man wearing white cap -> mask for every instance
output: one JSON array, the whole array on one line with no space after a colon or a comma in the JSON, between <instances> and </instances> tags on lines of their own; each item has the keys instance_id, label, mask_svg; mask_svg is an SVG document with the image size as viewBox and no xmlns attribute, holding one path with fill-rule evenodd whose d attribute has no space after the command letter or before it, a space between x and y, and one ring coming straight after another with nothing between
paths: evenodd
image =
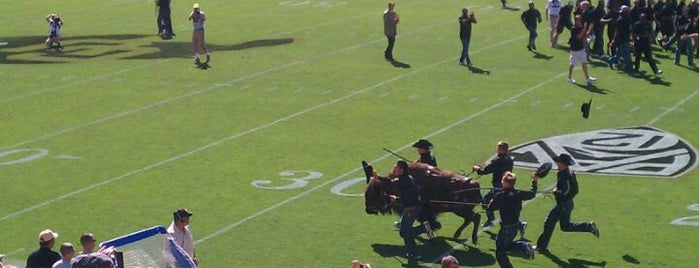
<instances>
[{"instance_id":1,"label":"man wearing white cap","mask_svg":"<svg viewBox=\"0 0 699 268\"><path fill-rule=\"evenodd\" d=\"M58 237L58 234L49 229L47 229L40 232L39 237L40 248L30 254L27 260L26 264L26 268L51 268L53 264L61 259L60 254L52 250L54 246L55 242L55 238Z\"/></svg>"}]
</instances>

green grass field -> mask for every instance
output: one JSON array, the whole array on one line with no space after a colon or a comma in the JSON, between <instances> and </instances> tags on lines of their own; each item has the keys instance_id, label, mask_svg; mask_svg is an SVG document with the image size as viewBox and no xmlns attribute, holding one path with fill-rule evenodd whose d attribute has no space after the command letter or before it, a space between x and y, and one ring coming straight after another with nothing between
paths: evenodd
<instances>
[{"instance_id":1,"label":"green grass field","mask_svg":"<svg viewBox=\"0 0 699 268\"><path fill-rule=\"evenodd\" d=\"M381 149L385 147L413 159L418 156L410 145L419 138L429 138L436 146L434 152L442 168L459 171L492 158L497 140L507 139L513 147L555 136L626 127L649 126L676 135L691 145L699 145L699 71L672 64L674 53L654 51L664 73L661 79L631 77L599 63L591 64L590 73L599 79L594 87L566 83L568 51L547 47L547 26L541 23L537 55L526 50L527 33L518 18L523 10L501 10L499 1L399 1L395 9L402 16L394 56L403 64L395 67L383 59L385 40L380 19L386 2L324 0L200 1L207 15L206 36L212 58L207 69L192 64L190 45L191 26L186 20L192 3L175 0L172 14L176 38L162 41L156 34L154 2L142 0L2 1L6 15L0 24L0 70L0 251L10 263L23 267L25 258L38 247L37 234L48 227L60 234L58 241L77 244L81 233L91 231L102 241L155 225L169 225L174 210L183 205L195 213L191 223L201 267L348 267L351 259L360 259L378 267L436 267L437 258L451 251L464 266L497 266L494 255L497 226L481 233L479 245L450 239L460 219L448 213L440 217L443 227L434 241L417 241L424 258L408 264L397 230L391 226L396 217L365 215L360 160L370 161L384 174L396 159ZM600 240L588 234L554 232L550 258L539 254L534 261L511 255L515 267L694 267L699 260L696 249L699 244L699 174L693 163L677 176L652 175L644 176L579 172L580 189L572 220L595 220L602 231ZM471 47L475 71L456 65L460 50L457 17L465 4L477 15ZM543 196L526 204L521 217L530 223L526 237L535 241L554 201ZM43 16L56 11L64 19L62 52L44 49L47 27ZM580 117L580 103L594 99L590 119ZM541 189L554 185L554 175L540 181ZM696 164L696 152L681 158ZM510 2L513 7L526 7L526 0ZM583 82L582 72L577 67L573 77ZM516 168L522 179L532 171ZM546 1L535 0L542 12ZM479 179L486 188L490 177ZM516 186L527 188L526 178ZM645 61L640 68L651 73ZM672 167L674 162L655 163Z\"/></svg>"}]
</instances>

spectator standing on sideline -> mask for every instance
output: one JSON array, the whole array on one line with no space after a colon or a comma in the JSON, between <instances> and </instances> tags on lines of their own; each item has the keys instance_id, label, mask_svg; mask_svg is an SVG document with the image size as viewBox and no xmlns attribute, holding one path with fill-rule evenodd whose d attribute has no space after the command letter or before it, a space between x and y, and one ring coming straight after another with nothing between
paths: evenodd
<instances>
[{"instance_id":1,"label":"spectator standing on sideline","mask_svg":"<svg viewBox=\"0 0 699 268\"><path fill-rule=\"evenodd\" d=\"M38 238L39 240L40 248L30 254L26 262L26 268L51 268L53 264L61 259L60 254L52 250L54 246L55 242L55 238L57 238L58 234L49 229L41 231Z\"/></svg>"},{"instance_id":2,"label":"spectator standing on sideline","mask_svg":"<svg viewBox=\"0 0 699 268\"><path fill-rule=\"evenodd\" d=\"M561 2L558 0L548 0L546 8L546 19L549 23L550 31L550 37L549 42L552 48L556 47L557 43L554 39L556 31L556 26L562 6Z\"/></svg>"},{"instance_id":3,"label":"spectator standing on sideline","mask_svg":"<svg viewBox=\"0 0 699 268\"><path fill-rule=\"evenodd\" d=\"M584 40L586 33L584 30L584 28L581 15L575 15L575 25L571 31L571 36L569 41L570 47L570 59L568 77L568 82L572 84L576 84L576 80L572 78L572 73L575 65L580 64L582 68L584 74L586 78L586 82L590 84L596 81L596 78L592 77L588 74L587 63L587 54L585 50Z\"/></svg>"},{"instance_id":4,"label":"spectator standing on sideline","mask_svg":"<svg viewBox=\"0 0 699 268\"><path fill-rule=\"evenodd\" d=\"M171 36L177 35L172 31L171 12L171 0L155 0L155 3L158 8L157 24L158 26L158 35L168 40Z\"/></svg>"},{"instance_id":5,"label":"spectator standing on sideline","mask_svg":"<svg viewBox=\"0 0 699 268\"><path fill-rule=\"evenodd\" d=\"M188 20L193 22L193 27L192 44L194 52L195 64L200 64L200 53L206 53L206 63L208 63L210 59L210 55L206 48L205 39L204 23L206 19L206 15L200 8L199 3L193 4L193 9L190 14Z\"/></svg>"},{"instance_id":6,"label":"spectator standing on sideline","mask_svg":"<svg viewBox=\"0 0 699 268\"><path fill-rule=\"evenodd\" d=\"M634 55L635 59L634 64L634 76L641 76L639 71L641 58L642 54L650 66L656 79L664 71L659 70L652 56L651 45L651 39L654 32L651 24L646 18L646 14L641 13L638 21L632 27L632 31L634 42Z\"/></svg>"},{"instance_id":7,"label":"spectator standing on sideline","mask_svg":"<svg viewBox=\"0 0 699 268\"><path fill-rule=\"evenodd\" d=\"M189 227L189 220L194 215L185 208L180 208L173 213L173 221L170 225L167 230L167 235L174 239L175 243L183 249L192 260L195 264L199 265L198 264L194 247L194 242L192 234Z\"/></svg>"},{"instance_id":8,"label":"spectator standing on sideline","mask_svg":"<svg viewBox=\"0 0 699 268\"><path fill-rule=\"evenodd\" d=\"M460 30L460 37L462 45L462 50L459 62L460 65L472 66L473 64L470 58L469 53L469 49L472 30L472 24L477 23L475 16L472 11L470 14L469 11L465 6L462 10L462 14L459 18ZM466 60L466 63L463 61Z\"/></svg>"},{"instance_id":9,"label":"spectator standing on sideline","mask_svg":"<svg viewBox=\"0 0 699 268\"><path fill-rule=\"evenodd\" d=\"M96 241L95 236L91 233L85 233L81 235L80 240L82 250L80 254L89 254L94 252L95 251Z\"/></svg>"},{"instance_id":10,"label":"spectator standing on sideline","mask_svg":"<svg viewBox=\"0 0 699 268\"><path fill-rule=\"evenodd\" d=\"M17 268L17 267L12 265L6 264L4 264L3 259L5 255L4 254L0 254L0 268Z\"/></svg>"},{"instance_id":11,"label":"spectator standing on sideline","mask_svg":"<svg viewBox=\"0 0 699 268\"><path fill-rule=\"evenodd\" d=\"M521 14L521 19L524 25L529 32L529 36L528 43L527 47L529 51L536 50L535 40L538 35L537 30L537 24L542 22L541 14L538 9L536 9L533 1L529 1L528 4L529 8Z\"/></svg>"},{"instance_id":12,"label":"spectator standing on sideline","mask_svg":"<svg viewBox=\"0 0 699 268\"><path fill-rule=\"evenodd\" d=\"M393 49L395 44L397 32L397 25L400 19L398 14L394 11L395 3L389 2L387 8L383 13L384 33L387 38L388 43L384 53L385 59L390 61L394 61L393 54Z\"/></svg>"},{"instance_id":13,"label":"spectator standing on sideline","mask_svg":"<svg viewBox=\"0 0 699 268\"><path fill-rule=\"evenodd\" d=\"M52 268L71 268L72 266L72 261L75 256L75 251L73 245L70 243L63 243L60 248L60 252L62 259L58 261L53 264Z\"/></svg>"},{"instance_id":14,"label":"spectator standing on sideline","mask_svg":"<svg viewBox=\"0 0 699 268\"><path fill-rule=\"evenodd\" d=\"M525 252L530 259L534 259L534 251L530 242L526 241L521 241L513 242L519 230L520 222L519 218L522 208L522 201L533 199L536 195L538 177L534 176L532 178L531 191L521 191L514 188L516 181L516 175L508 171L503 175L501 183L503 189L491 201L487 208L489 211L500 210L501 226L496 239L496 257L498 264L502 267L512 267L507 255L508 251L518 251Z\"/></svg>"},{"instance_id":15,"label":"spectator standing on sideline","mask_svg":"<svg viewBox=\"0 0 699 268\"><path fill-rule=\"evenodd\" d=\"M414 148L416 148L420 156L419 160L416 162L427 164L432 166L437 167L437 163L436 159L432 153L431 154L431 150L435 147L432 143L425 139L420 139L411 146Z\"/></svg>"},{"instance_id":16,"label":"spectator standing on sideline","mask_svg":"<svg viewBox=\"0 0 699 268\"><path fill-rule=\"evenodd\" d=\"M599 238L599 230L594 222L569 222L574 206L573 198L578 194L579 190L576 174L569 167L576 164L570 155L563 153L554 159L558 169L556 187L552 190L556 201L556 205L549 213L544 224L544 228L543 233L539 236L536 247L536 251L544 252L548 251L548 246L554 230L556 223L559 223L562 231L567 232L591 232L595 237Z\"/></svg>"},{"instance_id":17,"label":"spectator standing on sideline","mask_svg":"<svg viewBox=\"0 0 699 268\"><path fill-rule=\"evenodd\" d=\"M514 162L512 158L509 154L509 144L505 141L498 141L496 149L496 155L490 162L490 163L483 168L478 165L474 165L472 170L475 171L479 175L492 174L492 188L484 197L483 204L485 208L487 206L498 191L498 189L502 189L501 180L504 174L509 171L512 171ZM493 211L486 211L487 219L483 226L486 227L490 227L494 225L495 217Z\"/></svg>"}]
</instances>

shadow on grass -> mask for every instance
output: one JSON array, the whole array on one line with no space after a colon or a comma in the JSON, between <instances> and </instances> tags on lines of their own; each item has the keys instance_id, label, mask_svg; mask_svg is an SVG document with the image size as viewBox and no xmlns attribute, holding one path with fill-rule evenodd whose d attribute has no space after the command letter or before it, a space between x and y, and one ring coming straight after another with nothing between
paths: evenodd
<instances>
[{"instance_id":1,"label":"shadow on grass","mask_svg":"<svg viewBox=\"0 0 699 268\"><path fill-rule=\"evenodd\" d=\"M146 59L169 58L189 58L190 56L189 51L191 51L191 43L187 42L154 42L150 45L142 47L153 47L158 49L160 51L132 56L122 58L124 59ZM206 46L209 51L231 51L249 49L253 48L283 45L292 43L294 39L288 38L284 38L282 39L266 39L249 41L233 45L229 45L207 44Z\"/></svg>"},{"instance_id":2,"label":"shadow on grass","mask_svg":"<svg viewBox=\"0 0 699 268\"><path fill-rule=\"evenodd\" d=\"M632 264L636 264L637 265L642 263L639 260L632 256L628 254L624 254L626 255L622 256L622 259L627 262Z\"/></svg>"},{"instance_id":3,"label":"shadow on grass","mask_svg":"<svg viewBox=\"0 0 699 268\"><path fill-rule=\"evenodd\" d=\"M647 81L654 85L659 85L667 87L671 86L672 84L671 82L663 80L662 77L655 77L654 75L650 74L650 75L645 72L646 71L642 71L632 76L633 77L646 80Z\"/></svg>"},{"instance_id":4,"label":"shadow on grass","mask_svg":"<svg viewBox=\"0 0 699 268\"><path fill-rule=\"evenodd\" d=\"M566 268L574 268L597 267L606 267L607 263L606 261L596 262L585 260L573 258L567 260L567 262L561 259L549 251L545 251L540 254L549 259L553 262L559 267Z\"/></svg>"},{"instance_id":5,"label":"shadow on grass","mask_svg":"<svg viewBox=\"0 0 699 268\"><path fill-rule=\"evenodd\" d=\"M401 244L394 245L378 244L372 244L372 248L376 253L385 258L394 258L396 262L401 264L401 267L431 267L439 263L444 253L452 251L451 255L455 256L459 260L461 264L468 266L485 266L494 265L496 262L493 255L481 251L480 249L466 245L461 249L454 250L451 244L446 241L452 241L452 238L438 237L432 240L427 240L417 237L416 240L420 242L417 246L417 251L423 256L418 259L409 259L405 257L405 247Z\"/></svg>"},{"instance_id":6,"label":"shadow on grass","mask_svg":"<svg viewBox=\"0 0 699 268\"><path fill-rule=\"evenodd\" d=\"M609 90L598 88L595 84L591 84L588 83L584 84L575 84L575 85L588 91L592 93L600 94L604 95L608 94Z\"/></svg>"},{"instance_id":7,"label":"shadow on grass","mask_svg":"<svg viewBox=\"0 0 699 268\"><path fill-rule=\"evenodd\" d=\"M0 47L0 64L39 64L68 63L67 59L88 59L143 51L143 47L150 48L157 48L157 52L148 52L135 55L121 57L120 59L145 59L168 58L190 58L191 43L179 41L157 41L139 48L124 47L130 42L153 37L149 35L127 34L118 34L116 35L101 35L69 36L62 39L63 49L49 49L42 47L47 36L2 37L2 41L7 43ZM211 51L230 51L290 44L295 40L291 38L282 38L280 39L268 39L254 40L230 45L208 44L207 48ZM15 59L14 56L23 56L36 57L36 59Z\"/></svg>"},{"instance_id":8,"label":"shadow on grass","mask_svg":"<svg viewBox=\"0 0 699 268\"><path fill-rule=\"evenodd\" d=\"M554 57L549 55L543 54L537 51L532 51L534 59L538 59L550 60Z\"/></svg>"},{"instance_id":9,"label":"shadow on grass","mask_svg":"<svg viewBox=\"0 0 699 268\"><path fill-rule=\"evenodd\" d=\"M504 10L509 11L518 11L521 9L517 7L512 7L506 6L501 8Z\"/></svg>"},{"instance_id":10,"label":"shadow on grass","mask_svg":"<svg viewBox=\"0 0 699 268\"><path fill-rule=\"evenodd\" d=\"M390 64L397 68L411 68L411 65L394 59L390 59L392 60L389 60Z\"/></svg>"},{"instance_id":11,"label":"shadow on grass","mask_svg":"<svg viewBox=\"0 0 699 268\"><path fill-rule=\"evenodd\" d=\"M473 66L467 66L468 70L475 74L490 75L491 72L488 70L481 69L477 67Z\"/></svg>"}]
</instances>

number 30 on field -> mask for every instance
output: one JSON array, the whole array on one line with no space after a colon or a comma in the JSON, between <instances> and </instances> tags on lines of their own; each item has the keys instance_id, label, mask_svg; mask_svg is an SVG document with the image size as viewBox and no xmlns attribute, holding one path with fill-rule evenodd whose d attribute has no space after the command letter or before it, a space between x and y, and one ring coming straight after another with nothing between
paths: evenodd
<instances>
[{"instance_id":1,"label":"number 30 on field","mask_svg":"<svg viewBox=\"0 0 699 268\"><path fill-rule=\"evenodd\" d=\"M267 186L273 183L271 180L256 180L251 183L252 186L259 188L273 190L290 190L304 187L308 184L308 180L311 180L321 178L323 174L315 171L297 170L281 171L278 175L282 176L282 180L290 181L290 183L279 186ZM338 184L331 188L331 192L337 195L344 196L363 196L363 193L357 194L353 194L343 193L344 190L357 183L365 181L364 177L350 179Z\"/></svg>"}]
</instances>

